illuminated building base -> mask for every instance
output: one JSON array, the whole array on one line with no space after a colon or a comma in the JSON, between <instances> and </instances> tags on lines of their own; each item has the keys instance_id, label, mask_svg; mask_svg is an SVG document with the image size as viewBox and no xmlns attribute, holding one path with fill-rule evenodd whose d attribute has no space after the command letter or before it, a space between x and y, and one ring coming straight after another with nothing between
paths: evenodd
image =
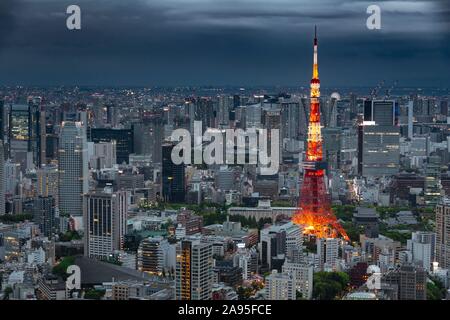
<instances>
[{"instance_id":1,"label":"illuminated building base","mask_svg":"<svg viewBox=\"0 0 450 320\"><path fill-rule=\"evenodd\" d=\"M293 216L292 221L295 223L303 226L304 234L311 235L320 238L336 238L342 236L345 240L349 240L348 236L333 213L331 207L331 202L326 187L324 179L324 169L306 169L305 171L303 184L301 190L301 198L299 204L299 211Z\"/></svg>"}]
</instances>

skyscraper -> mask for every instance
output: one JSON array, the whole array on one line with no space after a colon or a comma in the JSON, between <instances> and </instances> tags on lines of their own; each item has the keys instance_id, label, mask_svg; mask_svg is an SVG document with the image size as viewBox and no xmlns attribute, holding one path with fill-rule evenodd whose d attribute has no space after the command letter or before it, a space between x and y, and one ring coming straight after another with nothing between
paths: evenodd
<instances>
[{"instance_id":1,"label":"skyscraper","mask_svg":"<svg viewBox=\"0 0 450 320\"><path fill-rule=\"evenodd\" d=\"M60 213L64 215L69 215L81 217L83 213L83 195L88 192L88 165L87 150L86 133L81 122L73 122L67 121L62 123L62 127L60 136L59 157L59 205Z\"/></svg>"},{"instance_id":2,"label":"skyscraper","mask_svg":"<svg viewBox=\"0 0 450 320\"><path fill-rule=\"evenodd\" d=\"M84 252L86 256L104 260L116 250L122 250L126 231L127 212L128 208L127 192L123 191L114 192L106 187L104 191L96 191L90 192L84 196L84 214L85 236L84 234L85 247Z\"/></svg>"},{"instance_id":3,"label":"skyscraper","mask_svg":"<svg viewBox=\"0 0 450 320\"><path fill-rule=\"evenodd\" d=\"M90 131L90 140L95 143L116 141L116 148L117 164L128 163L130 154L134 153L133 136L133 129L123 129L101 128L91 128Z\"/></svg>"},{"instance_id":4,"label":"skyscraper","mask_svg":"<svg viewBox=\"0 0 450 320\"><path fill-rule=\"evenodd\" d=\"M167 143L162 146L162 187L163 197L165 201L179 203L183 203L185 200L185 194L186 190L185 185L185 167L183 163L178 165L174 164L172 160L171 155L174 146L175 145L171 143Z\"/></svg>"},{"instance_id":5,"label":"skyscraper","mask_svg":"<svg viewBox=\"0 0 450 320\"><path fill-rule=\"evenodd\" d=\"M443 198L440 203L436 207L436 260L441 268L446 269L450 268L450 198Z\"/></svg>"},{"instance_id":6,"label":"skyscraper","mask_svg":"<svg viewBox=\"0 0 450 320\"><path fill-rule=\"evenodd\" d=\"M152 274L161 275L165 268L166 262L166 258L168 251L169 244L167 240L162 237L156 237L152 238L150 237L141 241L138 250L138 267L139 271L146 272Z\"/></svg>"},{"instance_id":7,"label":"skyscraper","mask_svg":"<svg viewBox=\"0 0 450 320\"><path fill-rule=\"evenodd\" d=\"M383 282L397 287L398 291L397 295L399 300L426 300L426 292L427 274L425 270L421 267L410 264L406 264L393 271L387 274L382 281Z\"/></svg>"},{"instance_id":8,"label":"skyscraper","mask_svg":"<svg viewBox=\"0 0 450 320\"><path fill-rule=\"evenodd\" d=\"M314 40L314 55L313 74L310 86L310 94L311 98L310 107L306 159L303 164L304 168L304 177L300 195L299 210L293 217L293 221L304 226L304 233L313 235L320 238L337 237L340 235L348 240L348 236L332 212L329 194L324 179L326 164L323 160L320 112L320 83L318 71L317 48L318 50L317 31Z\"/></svg>"},{"instance_id":9,"label":"skyscraper","mask_svg":"<svg viewBox=\"0 0 450 320\"><path fill-rule=\"evenodd\" d=\"M361 174L366 177L369 176L388 176L396 174L399 170L400 148L400 132L399 128L396 124L396 105L394 101L388 101L382 100L378 101L372 100L368 100L364 102L364 117L362 125L360 129L359 143L360 151Z\"/></svg>"},{"instance_id":10,"label":"skyscraper","mask_svg":"<svg viewBox=\"0 0 450 320\"><path fill-rule=\"evenodd\" d=\"M318 266L320 270L331 271L336 271L337 269L338 263L339 243L338 239L332 238L322 238L317 240L317 253L319 260Z\"/></svg>"},{"instance_id":11,"label":"skyscraper","mask_svg":"<svg viewBox=\"0 0 450 320\"><path fill-rule=\"evenodd\" d=\"M285 273L280 273L276 270L272 270L272 272L266 279L266 300L296 300L296 293L294 280L291 274Z\"/></svg>"},{"instance_id":12,"label":"skyscraper","mask_svg":"<svg viewBox=\"0 0 450 320\"><path fill-rule=\"evenodd\" d=\"M59 175L57 166L48 166L43 166L37 170L37 192L38 196L48 197L51 196L54 198L56 205L59 203L58 180Z\"/></svg>"},{"instance_id":13,"label":"skyscraper","mask_svg":"<svg viewBox=\"0 0 450 320\"><path fill-rule=\"evenodd\" d=\"M295 292L301 293L303 299L311 299L313 292L313 266L296 262L290 262L286 261L282 268L283 273L288 274L293 277Z\"/></svg>"},{"instance_id":14,"label":"skyscraper","mask_svg":"<svg viewBox=\"0 0 450 320\"><path fill-rule=\"evenodd\" d=\"M212 243L203 243L198 239L188 239L190 238L178 242L176 252L176 265L175 284L176 300L210 300L212 295L212 269L213 265L212 252Z\"/></svg>"},{"instance_id":15,"label":"skyscraper","mask_svg":"<svg viewBox=\"0 0 450 320\"><path fill-rule=\"evenodd\" d=\"M0 215L6 214L5 213L5 193L4 174L4 151L3 140L0 140Z\"/></svg>"},{"instance_id":16,"label":"skyscraper","mask_svg":"<svg viewBox=\"0 0 450 320\"><path fill-rule=\"evenodd\" d=\"M407 247L410 252L411 250L412 261L420 265L429 272L431 269L431 265L434 260L435 256L434 252L435 248L436 238L436 233L428 232L413 232L411 240L407 240Z\"/></svg>"},{"instance_id":17,"label":"skyscraper","mask_svg":"<svg viewBox=\"0 0 450 320\"><path fill-rule=\"evenodd\" d=\"M55 215L55 200L52 196L46 197L38 196L33 202L32 212L33 214L33 221L38 224L41 234L49 238L49 239L53 237L57 231Z\"/></svg>"}]
</instances>

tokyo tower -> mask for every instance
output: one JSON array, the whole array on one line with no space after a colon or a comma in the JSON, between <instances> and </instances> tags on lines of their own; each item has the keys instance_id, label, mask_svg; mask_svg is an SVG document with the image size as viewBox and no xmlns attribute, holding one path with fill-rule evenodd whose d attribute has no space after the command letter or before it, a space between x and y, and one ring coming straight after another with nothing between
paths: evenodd
<instances>
[{"instance_id":1,"label":"tokyo tower","mask_svg":"<svg viewBox=\"0 0 450 320\"><path fill-rule=\"evenodd\" d=\"M315 236L319 238L335 238L342 236L345 240L349 240L348 236L333 213L331 207L331 200L324 179L326 164L323 159L322 141L320 119L320 82L318 72L318 64L317 51L318 47L317 34L317 28L315 28L313 71L313 75L310 84L310 107L308 131L306 157L304 164L304 176L298 208L292 219L294 223L298 224L303 226L304 233Z\"/></svg>"}]
</instances>

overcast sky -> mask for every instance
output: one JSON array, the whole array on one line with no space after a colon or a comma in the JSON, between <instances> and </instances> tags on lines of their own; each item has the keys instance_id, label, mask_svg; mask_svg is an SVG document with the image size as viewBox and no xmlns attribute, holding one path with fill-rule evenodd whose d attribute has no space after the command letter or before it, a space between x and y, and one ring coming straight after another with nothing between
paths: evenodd
<instances>
[{"instance_id":1,"label":"overcast sky","mask_svg":"<svg viewBox=\"0 0 450 320\"><path fill-rule=\"evenodd\" d=\"M313 25L318 24L320 77L323 86L372 86L385 79L387 83L397 79L400 86L450 86L450 14L448 0L403 1L316 0L6 0L0 0L0 84L49 85L204 85L306 85L311 75ZM72 4L80 5L82 12L82 31L69 31L66 27L66 7ZM382 30L370 30L366 29L367 7L371 4L378 4L382 10Z\"/></svg>"}]
</instances>

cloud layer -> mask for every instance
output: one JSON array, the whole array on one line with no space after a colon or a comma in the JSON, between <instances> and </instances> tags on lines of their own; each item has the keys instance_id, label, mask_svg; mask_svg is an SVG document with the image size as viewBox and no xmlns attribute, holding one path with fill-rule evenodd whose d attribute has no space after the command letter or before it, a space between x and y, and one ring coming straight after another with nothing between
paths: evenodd
<instances>
[{"instance_id":1,"label":"cloud layer","mask_svg":"<svg viewBox=\"0 0 450 320\"><path fill-rule=\"evenodd\" d=\"M157 85L220 84L259 85L264 84L294 85L307 83L310 72L312 31L315 23L319 26L321 75L323 83L336 86L353 85L371 85L381 80L399 80L399 84L449 86L450 76L439 72L449 69L448 8L445 1L378 1L382 10L382 30L370 31L365 26L367 17L366 8L371 2L355 0L156 0L76 0L82 11L82 30L76 32L65 29L66 8L75 1L59 0L1 0L0 11L0 84L43 84Z\"/></svg>"}]
</instances>

